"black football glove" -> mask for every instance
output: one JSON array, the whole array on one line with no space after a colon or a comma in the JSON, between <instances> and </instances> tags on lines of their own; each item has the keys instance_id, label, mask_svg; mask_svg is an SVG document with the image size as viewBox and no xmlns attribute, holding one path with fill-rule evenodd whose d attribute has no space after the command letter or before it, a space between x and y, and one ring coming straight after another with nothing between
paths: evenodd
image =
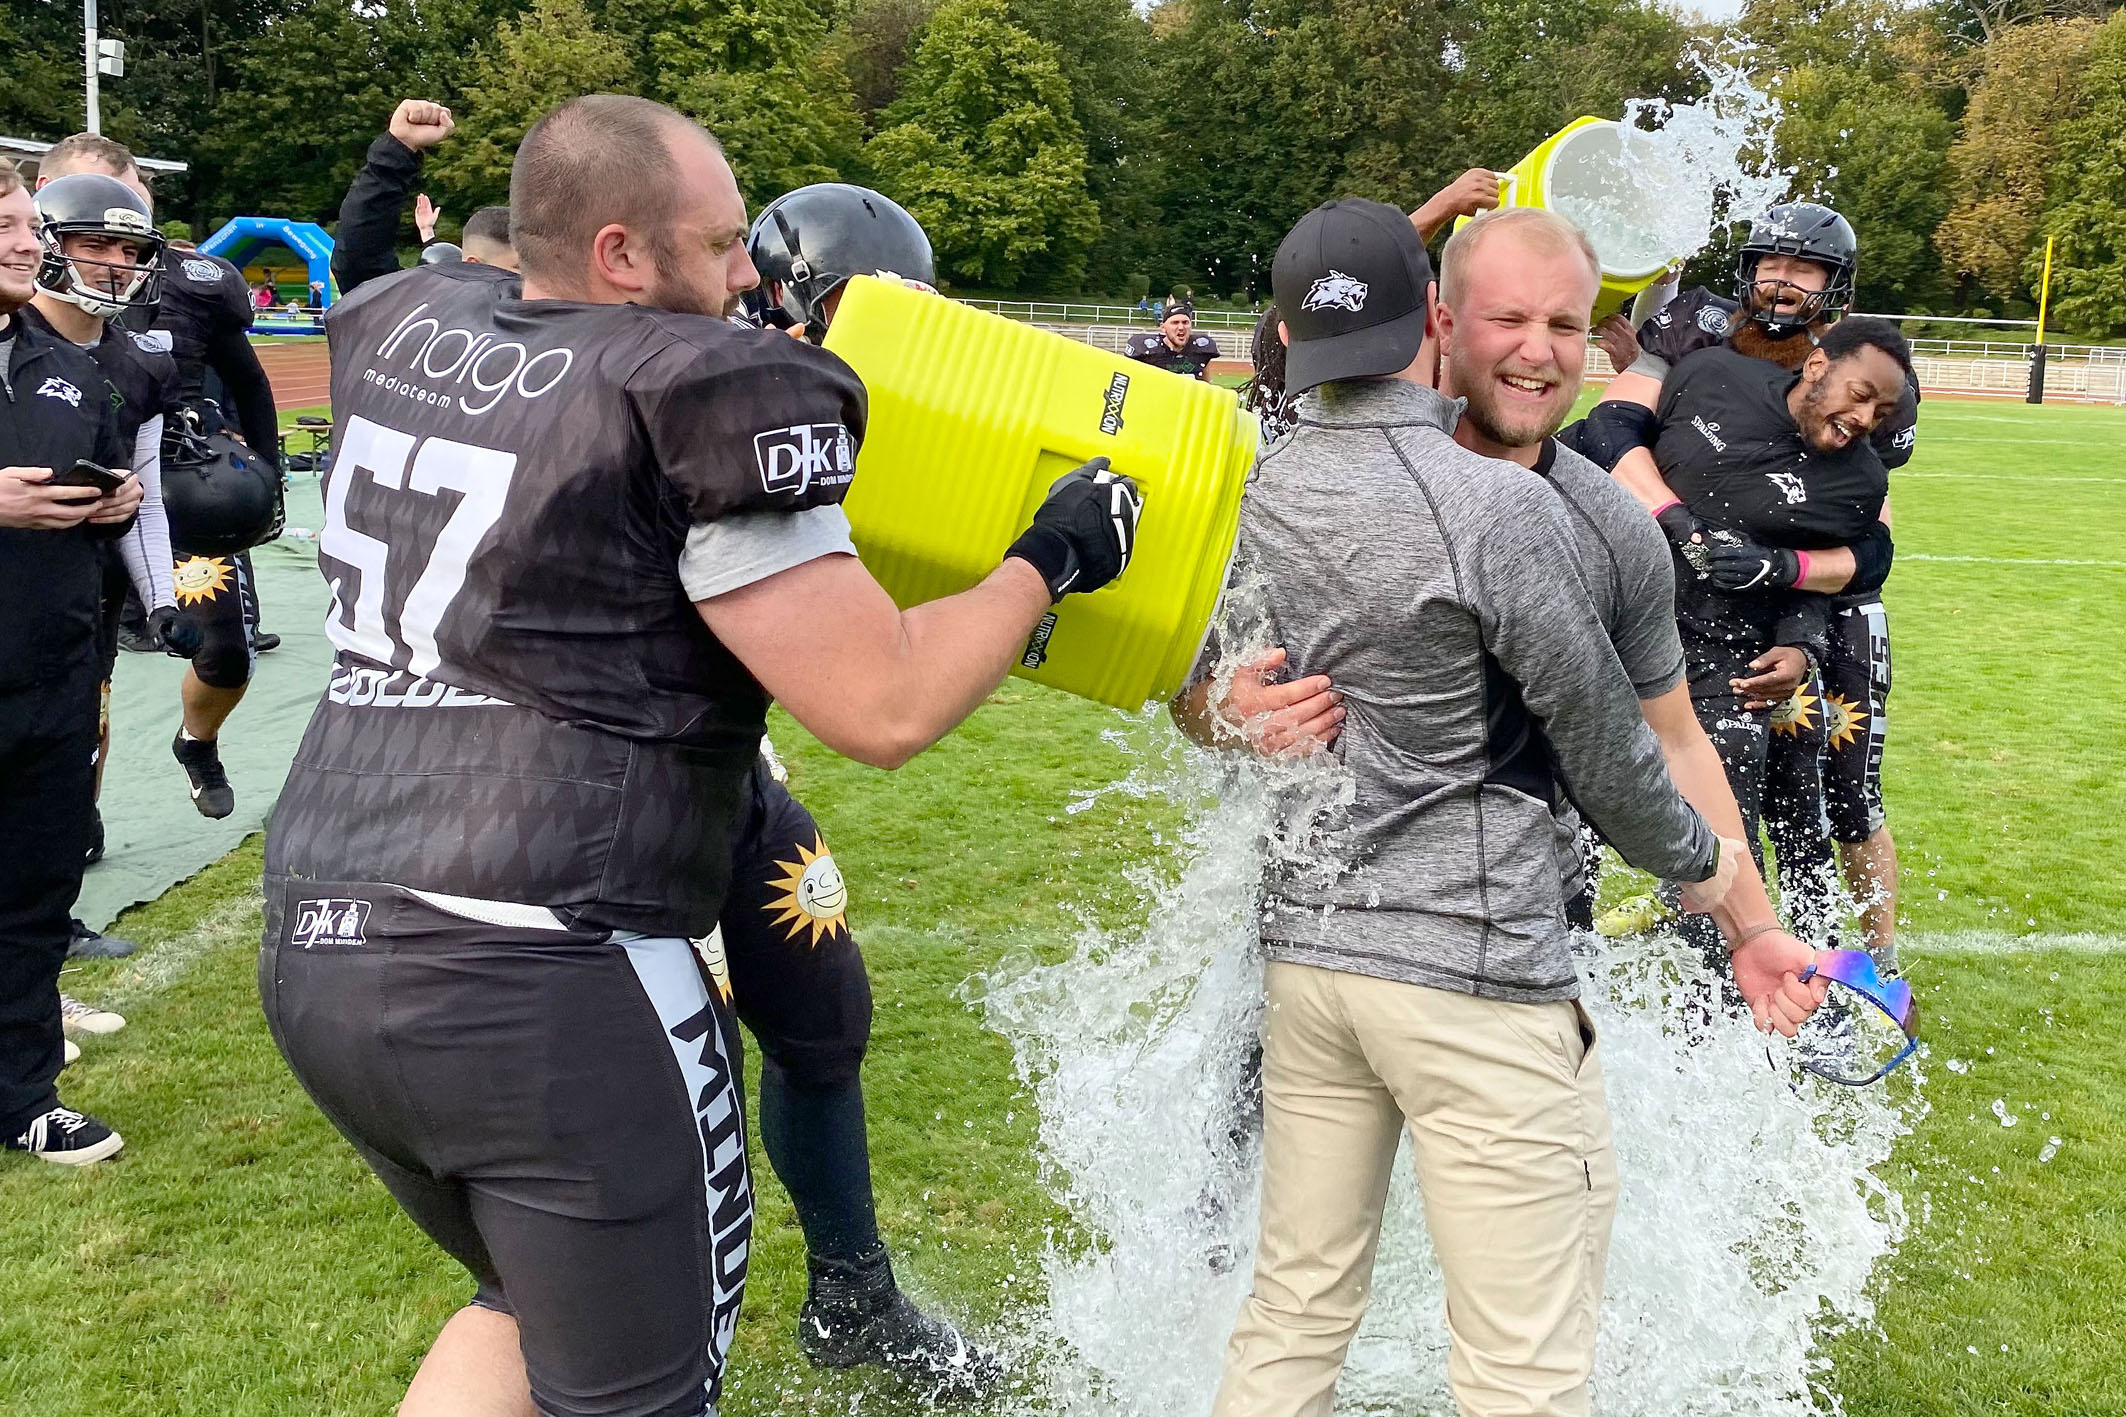
<instances>
[{"instance_id":1,"label":"black football glove","mask_svg":"<svg viewBox=\"0 0 2126 1417\"><path fill-rule=\"evenodd\" d=\"M151 639L170 654L188 660L193 658L201 648L202 634L196 623L173 606L161 606L150 611L146 619Z\"/></svg>"},{"instance_id":2,"label":"black football glove","mask_svg":"<svg viewBox=\"0 0 2126 1417\"><path fill-rule=\"evenodd\" d=\"M1143 501L1133 480L1110 470L1108 459L1099 456L1056 481L1031 524L1005 555L1025 560L1040 573L1056 601L1068 593L1089 592L1108 584L1126 569L1134 547Z\"/></svg>"},{"instance_id":3,"label":"black football glove","mask_svg":"<svg viewBox=\"0 0 2126 1417\"><path fill-rule=\"evenodd\" d=\"M1708 544L1712 539L1712 529L1681 502L1676 501L1662 509L1656 516L1657 523L1672 544L1688 555L1695 537L1698 545Z\"/></svg>"},{"instance_id":4,"label":"black football glove","mask_svg":"<svg viewBox=\"0 0 2126 1417\"><path fill-rule=\"evenodd\" d=\"M1801 575L1799 555L1790 549L1768 547L1742 538L1723 538L1711 550L1705 569L1714 585L1725 591L1769 591L1790 589L1799 582Z\"/></svg>"}]
</instances>

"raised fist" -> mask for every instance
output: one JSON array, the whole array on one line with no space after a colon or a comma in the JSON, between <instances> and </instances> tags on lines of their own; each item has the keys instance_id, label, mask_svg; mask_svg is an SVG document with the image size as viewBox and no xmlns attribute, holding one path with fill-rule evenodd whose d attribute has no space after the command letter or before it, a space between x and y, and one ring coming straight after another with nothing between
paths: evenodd
<instances>
[{"instance_id":1,"label":"raised fist","mask_svg":"<svg viewBox=\"0 0 2126 1417\"><path fill-rule=\"evenodd\" d=\"M401 102L393 113L388 129L389 134L408 148L417 152L433 147L448 137L454 130L454 120L449 109L432 101L409 99Z\"/></svg>"}]
</instances>

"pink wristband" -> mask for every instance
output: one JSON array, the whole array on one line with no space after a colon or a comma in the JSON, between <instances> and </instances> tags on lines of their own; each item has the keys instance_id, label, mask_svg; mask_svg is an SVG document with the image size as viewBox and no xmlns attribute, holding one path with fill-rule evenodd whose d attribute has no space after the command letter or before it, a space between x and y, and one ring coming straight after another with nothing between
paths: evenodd
<instances>
[{"instance_id":1,"label":"pink wristband","mask_svg":"<svg viewBox=\"0 0 2126 1417\"><path fill-rule=\"evenodd\" d=\"M1672 498L1654 509L1651 514L1657 518L1670 507L1681 505L1681 498Z\"/></svg>"},{"instance_id":2,"label":"pink wristband","mask_svg":"<svg viewBox=\"0 0 2126 1417\"><path fill-rule=\"evenodd\" d=\"M1810 554L1805 551L1797 551L1798 572L1795 584L1798 588L1807 580L1811 564Z\"/></svg>"}]
</instances>

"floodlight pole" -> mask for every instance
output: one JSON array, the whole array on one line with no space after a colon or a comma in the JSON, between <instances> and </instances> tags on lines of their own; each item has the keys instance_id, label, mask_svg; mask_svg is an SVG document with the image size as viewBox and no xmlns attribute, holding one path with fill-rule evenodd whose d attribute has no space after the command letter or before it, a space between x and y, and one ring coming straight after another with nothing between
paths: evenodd
<instances>
[{"instance_id":1,"label":"floodlight pole","mask_svg":"<svg viewBox=\"0 0 2126 1417\"><path fill-rule=\"evenodd\" d=\"M98 22L97 0L83 0L85 32L85 131L91 134L100 134L100 104Z\"/></svg>"},{"instance_id":2,"label":"floodlight pole","mask_svg":"<svg viewBox=\"0 0 2126 1417\"><path fill-rule=\"evenodd\" d=\"M2054 237L2048 235L2041 283L2035 348L2031 363L2030 378L2026 401L2032 404L2042 404L2044 395L2046 355L2045 340L2045 328L2054 242Z\"/></svg>"}]
</instances>

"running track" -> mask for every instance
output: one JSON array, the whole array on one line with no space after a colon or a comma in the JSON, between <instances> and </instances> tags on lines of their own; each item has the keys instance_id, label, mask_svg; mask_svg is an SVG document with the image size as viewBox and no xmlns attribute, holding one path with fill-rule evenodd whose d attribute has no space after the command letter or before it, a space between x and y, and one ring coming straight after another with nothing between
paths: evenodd
<instances>
[{"instance_id":1,"label":"running track","mask_svg":"<svg viewBox=\"0 0 2126 1417\"><path fill-rule=\"evenodd\" d=\"M277 409L282 412L329 403L329 366L326 343L321 337L254 346L272 385Z\"/></svg>"}]
</instances>

